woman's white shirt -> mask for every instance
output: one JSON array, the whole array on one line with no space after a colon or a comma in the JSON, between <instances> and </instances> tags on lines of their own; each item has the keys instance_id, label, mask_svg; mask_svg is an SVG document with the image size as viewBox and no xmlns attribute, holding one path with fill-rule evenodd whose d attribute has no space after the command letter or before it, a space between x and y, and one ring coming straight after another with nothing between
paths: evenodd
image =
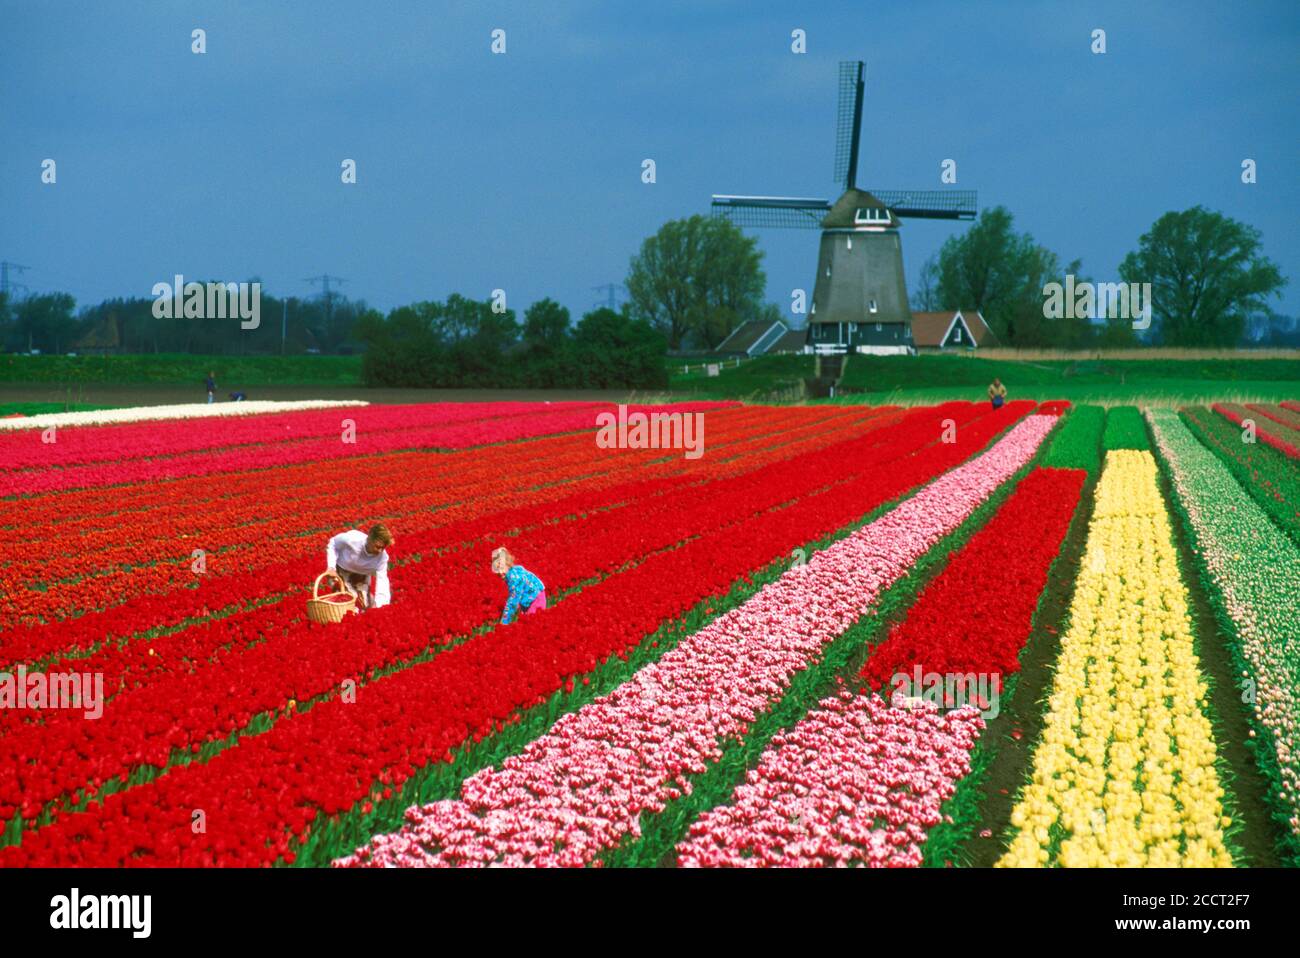
<instances>
[{"instance_id":1,"label":"woman's white shirt","mask_svg":"<svg viewBox=\"0 0 1300 958\"><path fill-rule=\"evenodd\" d=\"M388 559L386 549L375 555L367 554L365 547L369 537L364 531L354 529L334 536L329 540L327 548L327 561L328 567L366 575L374 580L374 607L382 607L390 602L390 591L387 573Z\"/></svg>"}]
</instances>

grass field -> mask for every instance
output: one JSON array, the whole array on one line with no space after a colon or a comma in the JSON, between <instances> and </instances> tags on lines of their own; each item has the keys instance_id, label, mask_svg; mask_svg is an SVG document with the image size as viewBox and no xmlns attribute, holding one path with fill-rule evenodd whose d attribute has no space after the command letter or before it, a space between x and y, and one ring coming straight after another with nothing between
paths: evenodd
<instances>
[{"instance_id":1,"label":"grass field","mask_svg":"<svg viewBox=\"0 0 1300 958\"><path fill-rule=\"evenodd\" d=\"M214 372L219 388L238 389L260 386L317 385L361 387L361 356L266 356L250 357L153 354L102 356L30 356L10 354L0 357L0 383L111 384L194 384L201 389L208 372Z\"/></svg>"},{"instance_id":2,"label":"grass field","mask_svg":"<svg viewBox=\"0 0 1300 958\"><path fill-rule=\"evenodd\" d=\"M1274 352L1255 358L1253 354L1237 354L1236 358L1205 358L1193 353L1190 358L1097 358L1029 360L929 354L911 357L878 357L857 355L850 357L840 386L842 393L830 402L917 405L956 399L980 399L992 378L1000 377L1012 397L1045 400L1058 398L1106 406L1140 404L1170 406L1225 401L1275 401L1300 395L1300 358L1286 358ZM810 356L772 356L753 359L711 378L698 373L672 375L671 389L704 397L774 400L802 378L814 376L815 360Z\"/></svg>"},{"instance_id":3,"label":"grass field","mask_svg":"<svg viewBox=\"0 0 1300 958\"><path fill-rule=\"evenodd\" d=\"M982 399L987 385L996 375L1007 386L1010 398L1059 399L1102 405L1205 406L1217 401L1272 402L1300 397L1300 354L1281 351L1240 352L1153 350L1147 355L1130 351L1065 358L1055 353L1017 353L1006 349L990 355L923 355L911 357L850 356L834 403L921 405L956 399ZM401 390L402 399L361 385L360 357L213 357L173 355L90 357L31 356L0 356L0 402L32 402L106 405L203 400L203 381L210 369L216 374L219 398L232 389L247 390L252 398L361 398L382 402L494 397L495 393L460 390L464 397L427 390ZM697 361L685 375L681 360L667 360L671 392L678 398L739 399L768 402L800 401L803 381L815 374L814 356L779 355L746 360L710 378ZM551 398L586 398L573 390L556 392ZM619 391L606 391L601 398L617 398Z\"/></svg>"},{"instance_id":4,"label":"grass field","mask_svg":"<svg viewBox=\"0 0 1300 958\"><path fill-rule=\"evenodd\" d=\"M48 413L55 413L81 411L90 411L107 407L82 403L40 402L0 402L0 417L18 414L29 416Z\"/></svg>"}]
</instances>

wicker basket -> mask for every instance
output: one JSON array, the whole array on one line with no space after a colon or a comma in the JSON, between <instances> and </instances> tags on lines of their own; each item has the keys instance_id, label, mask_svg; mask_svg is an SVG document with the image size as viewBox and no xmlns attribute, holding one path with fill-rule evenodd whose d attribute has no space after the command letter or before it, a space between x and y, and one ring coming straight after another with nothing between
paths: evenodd
<instances>
[{"instance_id":1,"label":"wicker basket","mask_svg":"<svg viewBox=\"0 0 1300 958\"><path fill-rule=\"evenodd\" d=\"M322 579L334 576L327 571L317 577L313 586L313 596L307 602L307 616L313 622L324 624L340 622L347 613L355 611L356 598L350 591L341 591L320 595L319 590Z\"/></svg>"}]
</instances>

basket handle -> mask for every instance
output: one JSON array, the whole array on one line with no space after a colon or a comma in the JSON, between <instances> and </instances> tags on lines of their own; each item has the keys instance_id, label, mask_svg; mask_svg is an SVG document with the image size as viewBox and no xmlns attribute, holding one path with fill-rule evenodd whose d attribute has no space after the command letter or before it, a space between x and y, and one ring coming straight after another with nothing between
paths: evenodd
<instances>
[{"instance_id":1,"label":"basket handle","mask_svg":"<svg viewBox=\"0 0 1300 958\"><path fill-rule=\"evenodd\" d=\"M317 577L313 585L313 599L317 599L320 597L319 588L321 581L328 577L333 577L338 578L336 574L326 570Z\"/></svg>"}]
</instances>

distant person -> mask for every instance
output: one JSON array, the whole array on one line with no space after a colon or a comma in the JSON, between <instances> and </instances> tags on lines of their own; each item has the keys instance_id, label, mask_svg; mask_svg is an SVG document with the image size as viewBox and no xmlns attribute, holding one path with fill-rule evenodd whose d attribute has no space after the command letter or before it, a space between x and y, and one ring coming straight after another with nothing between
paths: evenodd
<instances>
[{"instance_id":1,"label":"distant person","mask_svg":"<svg viewBox=\"0 0 1300 958\"><path fill-rule=\"evenodd\" d=\"M988 388L988 395L992 404L992 408L996 410L1004 404L1007 394L1007 388L1000 382L1000 378L995 378Z\"/></svg>"},{"instance_id":2,"label":"distant person","mask_svg":"<svg viewBox=\"0 0 1300 958\"><path fill-rule=\"evenodd\" d=\"M491 567L493 572L504 577L508 588L508 597L501 622L509 625L514 619L519 609L523 608L525 614L532 614L547 608L547 603L544 585L537 576L515 563L512 555L506 548L500 547L493 551L491 558Z\"/></svg>"},{"instance_id":3,"label":"distant person","mask_svg":"<svg viewBox=\"0 0 1300 958\"><path fill-rule=\"evenodd\" d=\"M214 403L215 392L217 385L214 372L209 372L206 379L207 399L208 404Z\"/></svg>"},{"instance_id":4,"label":"distant person","mask_svg":"<svg viewBox=\"0 0 1300 958\"><path fill-rule=\"evenodd\" d=\"M388 558L386 550L395 541L387 528L383 523L373 526L368 533L355 529L332 536L327 542L327 569L357 600L359 609L370 607L378 608L389 604L391 596L387 572ZM369 595L372 580L374 585L373 601Z\"/></svg>"},{"instance_id":5,"label":"distant person","mask_svg":"<svg viewBox=\"0 0 1300 958\"><path fill-rule=\"evenodd\" d=\"M239 391L241 392L232 392L228 395L231 401L243 401L247 398L245 392Z\"/></svg>"}]
</instances>

